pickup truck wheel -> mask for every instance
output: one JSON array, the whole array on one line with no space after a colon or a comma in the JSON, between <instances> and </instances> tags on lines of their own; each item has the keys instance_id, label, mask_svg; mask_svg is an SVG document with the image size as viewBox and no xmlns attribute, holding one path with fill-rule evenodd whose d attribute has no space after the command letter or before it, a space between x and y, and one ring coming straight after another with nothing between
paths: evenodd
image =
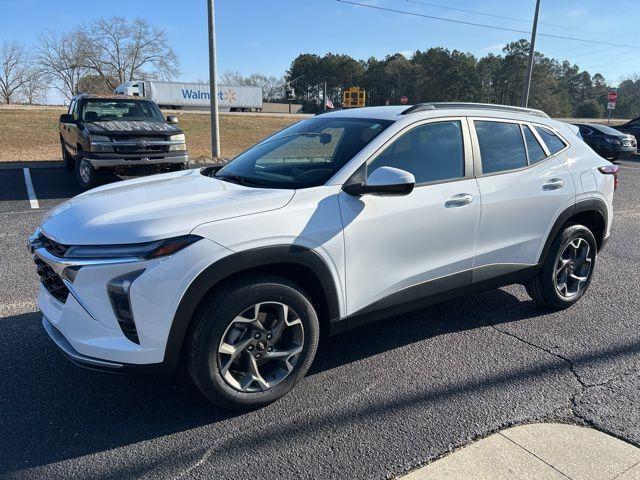
<instances>
[{"instance_id":1,"label":"pickup truck wheel","mask_svg":"<svg viewBox=\"0 0 640 480\"><path fill-rule=\"evenodd\" d=\"M590 284L595 267L597 254L597 243L591 231L583 225L568 225L558 236L554 241L540 272L525 285L528 295L537 303L546 307L559 310L568 308L574 304L583 296Z\"/></svg>"},{"instance_id":2,"label":"pickup truck wheel","mask_svg":"<svg viewBox=\"0 0 640 480\"><path fill-rule=\"evenodd\" d=\"M290 391L307 372L315 355L319 339L319 321L313 306L303 291L296 285L281 277L269 276L253 276L236 281L218 290L195 318L187 349L187 365L191 378L208 399L220 406L233 409L247 409L261 407L278 399Z\"/></svg>"},{"instance_id":3,"label":"pickup truck wheel","mask_svg":"<svg viewBox=\"0 0 640 480\"><path fill-rule=\"evenodd\" d=\"M94 187L97 183L98 179L98 175L96 170L87 159L81 157L75 160L75 168L76 178L78 183L82 189L90 189Z\"/></svg>"},{"instance_id":4,"label":"pickup truck wheel","mask_svg":"<svg viewBox=\"0 0 640 480\"><path fill-rule=\"evenodd\" d=\"M62 156L64 167L65 170L70 171L74 169L74 160L72 156L68 153L63 141L61 139L61 146Z\"/></svg>"}]
</instances>

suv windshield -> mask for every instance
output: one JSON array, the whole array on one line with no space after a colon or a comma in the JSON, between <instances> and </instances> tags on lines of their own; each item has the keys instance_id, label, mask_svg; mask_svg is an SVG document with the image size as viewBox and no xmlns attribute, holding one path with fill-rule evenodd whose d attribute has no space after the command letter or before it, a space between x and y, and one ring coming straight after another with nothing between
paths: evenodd
<instances>
[{"instance_id":1,"label":"suv windshield","mask_svg":"<svg viewBox=\"0 0 640 480\"><path fill-rule=\"evenodd\" d=\"M298 123L281 131L241 154L216 173L216 178L246 185L273 188L303 188L321 185L331 178L336 172L394 121L363 118L323 117L316 117Z\"/></svg>"},{"instance_id":2,"label":"suv windshield","mask_svg":"<svg viewBox=\"0 0 640 480\"><path fill-rule=\"evenodd\" d=\"M162 114L156 104L150 101L131 100L123 99L87 99L83 104L80 119L85 122L124 121L139 121L164 122Z\"/></svg>"}]
</instances>

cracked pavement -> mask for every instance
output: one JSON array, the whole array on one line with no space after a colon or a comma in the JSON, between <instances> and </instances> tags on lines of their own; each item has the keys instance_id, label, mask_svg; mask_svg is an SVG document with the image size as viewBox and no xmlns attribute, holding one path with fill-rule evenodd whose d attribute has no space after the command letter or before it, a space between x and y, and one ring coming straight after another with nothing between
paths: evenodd
<instances>
[{"instance_id":1,"label":"cracked pavement","mask_svg":"<svg viewBox=\"0 0 640 480\"><path fill-rule=\"evenodd\" d=\"M42 210L31 210L18 172L0 170L0 216L2 220L0 268L4 280L0 288L0 478L237 478L241 477L304 478L391 478L426 463L476 439L509 426L540 420L585 424L640 446L640 331L640 162L624 161L616 200L613 236L597 262L595 277L588 293L575 307L563 312L548 312L536 307L518 285L463 298L347 332L322 344L310 373L289 396L259 411L240 413L222 411L208 404L184 376L169 381L110 376L77 369L57 352L41 329L34 302L37 280L24 242L45 211L75 192L72 179L62 169L32 169L31 173Z\"/></svg>"}]
</instances>

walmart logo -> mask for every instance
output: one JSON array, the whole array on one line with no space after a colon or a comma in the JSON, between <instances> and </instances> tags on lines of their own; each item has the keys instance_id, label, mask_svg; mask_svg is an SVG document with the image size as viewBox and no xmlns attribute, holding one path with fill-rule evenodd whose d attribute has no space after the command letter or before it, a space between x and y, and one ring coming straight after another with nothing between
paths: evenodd
<instances>
[{"instance_id":1,"label":"walmart logo","mask_svg":"<svg viewBox=\"0 0 640 480\"><path fill-rule=\"evenodd\" d=\"M197 100L210 100L210 93L207 91L188 89L181 89L182 94L184 99ZM233 103L237 101L237 94L234 90L230 89L226 89L218 92L218 97L220 101L224 101L229 103Z\"/></svg>"}]
</instances>

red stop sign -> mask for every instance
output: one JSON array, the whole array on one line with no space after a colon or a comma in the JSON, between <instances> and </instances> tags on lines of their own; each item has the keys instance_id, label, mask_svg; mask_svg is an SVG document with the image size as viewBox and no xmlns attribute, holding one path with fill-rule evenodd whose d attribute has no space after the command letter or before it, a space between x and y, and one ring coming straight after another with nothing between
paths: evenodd
<instances>
[{"instance_id":1,"label":"red stop sign","mask_svg":"<svg viewBox=\"0 0 640 480\"><path fill-rule=\"evenodd\" d=\"M608 101L611 102L616 102L616 101L618 97L618 93L614 91L612 91L608 93Z\"/></svg>"},{"instance_id":2,"label":"red stop sign","mask_svg":"<svg viewBox=\"0 0 640 480\"><path fill-rule=\"evenodd\" d=\"M401 104L403 104L403 105L408 103L408 97L406 96L402 96L400 99Z\"/></svg>"}]
</instances>

